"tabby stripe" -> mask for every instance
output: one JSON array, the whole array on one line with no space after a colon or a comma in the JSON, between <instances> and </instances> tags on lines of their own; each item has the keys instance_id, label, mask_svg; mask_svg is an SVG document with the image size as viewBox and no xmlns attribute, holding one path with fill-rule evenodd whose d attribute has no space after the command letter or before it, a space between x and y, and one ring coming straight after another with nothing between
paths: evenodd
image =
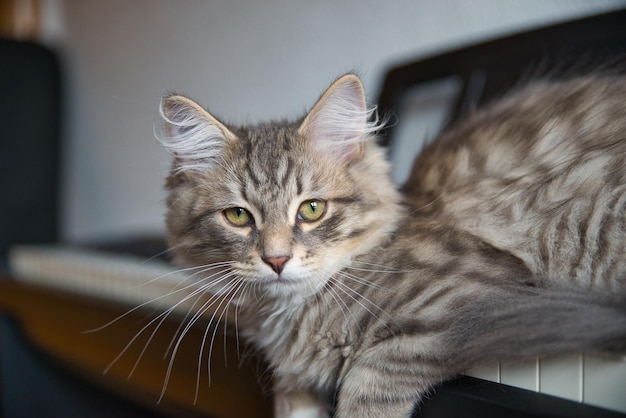
<instances>
[{"instance_id":1,"label":"tabby stripe","mask_svg":"<svg viewBox=\"0 0 626 418\"><path fill-rule=\"evenodd\" d=\"M461 263L458 258L454 258L440 266L436 267L431 275L435 279L439 278L443 278L447 277L452 274L456 271L460 271L459 268Z\"/></svg>"},{"instance_id":2,"label":"tabby stripe","mask_svg":"<svg viewBox=\"0 0 626 418\"><path fill-rule=\"evenodd\" d=\"M626 191L624 191L617 200L616 207L617 209L613 208L614 220L614 224L618 224L613 228L617 228L620 232L626 230ZM624 256L624 250L620 247L618 249L619 253L613 256L609 265L605 270L606 272L604 275L608 281L616 278L616 270L621 263L619 263L620 259ZM613 231L605 230L603 234L608 234ZM604 236L607 242L611 241L611 239ZM618 278L623 282L626 279L623 277Z\"/></svg>"},{"instance_id":3,"label":"tabby stripe","mask_svg":"<svg viewBox=\"0 0 626 418\"><path fill-rule=\"evenodd\" d=\"M580 231L573 232L570 226L573 220L575 225L577 222L575 210L576 205L571 202L567 202L570 203L561 205L566 207L566 212L561 216L557 230L557 243L555 243L556 252L553 252L554 259L556 263L556 267L557 271L564 266L559 265L560 263L559 251L562 251L563 247L571 244L569 235L580 235Z\"/></svg>"},{"instance_id":4,"label":"tabby stripe","mask_svg":"<svg viewBox=\"0 0 626 418\"><path fill-rule=\"evenodd\" d=\"M588 257L585 257L584 261L589 262L588 258L591 258L590 263L591 266L590 271L589 284L594 285L597 278L596 276L598 272L598 264L604 264L607 253L609 242L606 241L606 234L610 232L602 230L605 228L608 221L607 217L613 216L603 207L599 208L603 212L599 225L591 231L586 231L584 242L582 246L587 249L588 240L592 240L596 242L595 251L589 250ZM597 193L594 197L594 202L593 209L596 210L596 202L598 198ZM576 267L580 266L581 261L580 256Z\"/></svg>"},{"instance_id":5,"label":"tabby stripe","mask_svg":"<svg viewBox=\"0 0 626 418\"><path fill-rule=\"evenodd\" d=\"M385 298L384 303L380 303L379 305L384 311L388 311L399 306L408 306L410 302L414 302L418 297L420 295L430 287L429 284L424 281L420 281L419 283L415 283L409 282L412 284L402 292L389 292L389 296ZM404 282L406 278L404 275L397 279Z\"/></svg>"},{"instance_id":6,"label":"tabby stripe","mask_svg":"<svg viewBox=\"0 0 626 418\"><path fill-rule=\"evenodd\" d=\"M559 239L557 239L557 234L561 234L564 229L567 222L567 215L563 214L558 218L554 218L553 214L558 212L559 208L552 209L552 221L545 227L541 236L540 252L544 266L544 271L549 273L551 268L553 254L552 253L552 249L556 247L555 245Z\"/></svg>"},{"instance_id":7,"label":"tabby stripe","mask_svg":"<svg viewBox=\"0 0 626 418\"><path fill-rule=\"evenodd\" d=\"M597 256L592 258L591 267L591 285L595 284L600 277L604 277L606 281L611 282L617 265L617 258L612 245L613 241L609 235L614 231L617 220L621 218L623 223L623 216L616 216L615 208L618 204L620 208L618 212L623 214L623 206L625 202L623 199L625 192L614 197L604 210L603 217L599 226L598 231L597 242L598 252ZM604 268L598 267L598 264L604 265ZM608 208L614 209L609 213Z\"/></svg>"},{"instance_id":8,"label":"tabby stripe","mask_svg":"<svg viewBox=\"0 0 626 418\"><path fill-rule=\"evenodd\" d=\"M340 233L341 229L345 222L345 217L341 212L335 214L329 218L324 220L314 231L317 236L324 237L328 243L333 243L344 239L344 234Z\"/></svg>"},{"instance_id":9,"label":"tabby stripe","mask_svg":"<svg viewBox=\"0 0 626 418\"><path fill-rule=\"evenodd\" d=\"M217 211L213 210L209 210L197 215L193 216L189 215L188 217L189 221L184 229L184 233L188 235L195 235L199 226L203 223L205 219L213 216Z\"/></svg>"},{"instance_id":10,"label":"tabby stripe","mask_svg":"<svg viewBox=\"0 0 626 418\"><path fill-rule=\"evenodd\" d=\"M331 201L332 202L340 204L345 204L349 205L356 204L363 204L365 200L362 196L355 194L353 195L337 197L332 198Z\"/></svg>"},{"instance_id":11,"label":"tabby stripe","mask_svg":"<svg viewBox=\"0 0 626 418\"><path fill-rule=\"evenodd\" d=\"M291 158L287 158L287 167L283 176L280 180L280 184L281 184L283 189L285 189L289 180L291 177L291 172L292 174L294 164Z\"/></svg>"},{"instance_id":12,"label":"tabby stripe","mask_svg":"<svg viewBox=\"0 0 626 418\"><path fill-rule=\"evenodd\" d=\"M303 187L302 180L300 177L301 176L296 176L296 193L298 196L302 195L303 191Z\"/></svg>"},{"instance_id":13,"label":"tabby stripe","mask_svg":"<svg viewBox=\"0 0 626 418\"><path fill-rule=\"evenodd\" d=\"M586 206L586 212L578 222L578 245L576 253L572 261L569 272L570 278L575 278L578 276L577 272L582 269L584 269L584 265L588 264L589 261L587 255L592 257L592 264L596 258L591 254L587 254L589 242L594 240L595 236L595 225L592 220L598 208L597 207L599 199L598 193L596 193L593 198L593 203ZM592 276L594 271L592 267Z\"/></svg>"},{"instance_id":14,"label":"tabby stripe","mask_svg":"<svg viewBox=\"0 0 626 418\"><path fill-rule=\"evenodd\" d=\"M363 229L356 229L350 232L347 236L348 239L354 239L359 237L365 234L370 230L366 228L361 228Z\"/></svg>"},{"instance_id":15,"label":"tabby stripe","mask_svg":"<svg viewBox=\"0 0 626 418\"><path fill-rule=\"evenodd\" d=\"M245 169L255 188L257 188L261 187L262 183L261 181L254 172L251 167L250 164L245 164Z\"/></svg>"},{"instance_id":16,"label":"tabby stripe","mask_svg":"<svg viewBox=\"0 0 626 418\"><path fill-rule=\"evenodd\" d=\"M450 294L454 290L456 290L456 288L452 286L443 287L438 289L434 292L426 297L424 300L418 301L421 309L425 309L431 307L432 305L439 304L442 299Z\"/></svg>"}]
</instances>

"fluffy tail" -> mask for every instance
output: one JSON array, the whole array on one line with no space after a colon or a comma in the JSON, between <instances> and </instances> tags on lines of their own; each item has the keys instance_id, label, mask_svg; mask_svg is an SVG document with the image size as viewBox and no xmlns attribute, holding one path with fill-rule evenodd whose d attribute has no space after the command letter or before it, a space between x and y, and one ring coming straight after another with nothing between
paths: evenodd
<instances>
[{"instance_id":1,"label":"fluffy tail","mask_svg":"<svg viewBox=\"0 0 626 418\"><path fill-rule=\"evenodd\" d=\"M626 354L626 300L612 301L575 291L539 289L527 289L519 292L501 295L470 307L471 311L464 312L463 329L457 330L464 336L460 356L469 363L493 360L519 360L544 356L560 353L575 352L591 349L600 349L622 354Z\"/></svg>"}]
</instances>

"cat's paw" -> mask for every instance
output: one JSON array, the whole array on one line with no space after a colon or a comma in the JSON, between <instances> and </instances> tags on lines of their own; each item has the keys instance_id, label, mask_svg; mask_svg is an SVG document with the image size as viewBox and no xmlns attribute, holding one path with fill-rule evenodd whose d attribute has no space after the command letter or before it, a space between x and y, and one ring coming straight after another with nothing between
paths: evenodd
<instances>
[{"instance_id":1,"label":"cat's paw","mask_svg":"<svg viewBox=\"0 0 626 418\"><path fill-rule=\"evenodd\" d=\"M328 418L331 416L330 407L319 401L317 397L310 393L305 391L297 391L295 392L276 392L274 401L275 407L275 418Z\"/></svg>"},{"instance_id":2,"label":"cat's paw","mask_svg":"<svg viewBox=\"0 0 626 418\"><path fill-rule=\"evenodd\" d=\"M330 418L330 415L326 409L326 408L311 406L309 407L292 410L288 416L288 418Z\"/></svg>"}]
</instances>

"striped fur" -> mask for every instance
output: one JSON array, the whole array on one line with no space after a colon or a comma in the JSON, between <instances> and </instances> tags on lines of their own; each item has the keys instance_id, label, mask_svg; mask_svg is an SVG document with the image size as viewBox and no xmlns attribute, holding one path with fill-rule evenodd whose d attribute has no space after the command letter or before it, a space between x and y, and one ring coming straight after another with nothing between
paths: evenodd
<instances>
[{"instance_id":1,"label":"striped fur","mask_svg":"<svg viewBox=\"0 0 626 418\"><path fill-rule=\"evenodd\" d=\"M411 178L404 188L404 203L390 181L383 151L375 143L360 81L352 74L336 80L302 121L239 128L223 124L188 99L173 95L164 101L163 113L168 133L163 140L176 157L167 185L169 190L167 222L171 246L178 262L196 268L195 278L201 289L224 295L237 312L240 331L262 352L273 370L277 417L322 417L334 412L337 417L407 417L421 398L439 383L487 360L520 359L607 345L626 345L626 231L624 227L626 132L626 78L584 78L562 83L544 83L522 91L478 113L431 145L417 160ZM314 198L327 203L320 219L309 223L299 216L299 207ZM243 208L253 220L238 227L229 222L223 212L230 208ZM213 132L209 138L190 137L190 132ZM218 131L219 157L213 155L215 135ZM199 127L175 128L194 119ZM198 144L198 158L194 157L192 144Z\"/></svg>"},{"instance_id":2,"label":"striped fur","mask_svg":"<svg viewBox=\"0 0 626 418\"><path fill-rule=\"evenodd\" d=\"M583 287L623 293L626 286L626 229L624 216L626 201L626 84L624 77L586 77L559 83L537 83L477 114L457 129L450 132L422 153L416 162L405 192L414 199L413 206L418 207L425 196L436 197L440 212L434 216L476 236L502 250L508 251L524 262L542 286L567 285L574 281Z\"/></svg>"}]
</instances>

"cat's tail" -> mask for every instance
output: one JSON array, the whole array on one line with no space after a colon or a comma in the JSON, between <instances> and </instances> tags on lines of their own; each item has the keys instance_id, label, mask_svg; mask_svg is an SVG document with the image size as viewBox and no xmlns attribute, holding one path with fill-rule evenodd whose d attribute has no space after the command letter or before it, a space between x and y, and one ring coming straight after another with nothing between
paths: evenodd
<instances>
[{"instance_id":1,"label":"cat's tail","mask_svg":"<svg viewBox=\"0 0 626 418\"><path fill-rule=\"evenodd\" d=\"M578 352L593 349L622 355L626 354L626 297L618 300L601 297L577 291L528 288L514 292L507 292L468 307L462 315L465 319L456 331L463 335L460 356L470 364L477 361L504 360L519 360L539 357L562 353Z\"/></svg>"}]
</instances>

